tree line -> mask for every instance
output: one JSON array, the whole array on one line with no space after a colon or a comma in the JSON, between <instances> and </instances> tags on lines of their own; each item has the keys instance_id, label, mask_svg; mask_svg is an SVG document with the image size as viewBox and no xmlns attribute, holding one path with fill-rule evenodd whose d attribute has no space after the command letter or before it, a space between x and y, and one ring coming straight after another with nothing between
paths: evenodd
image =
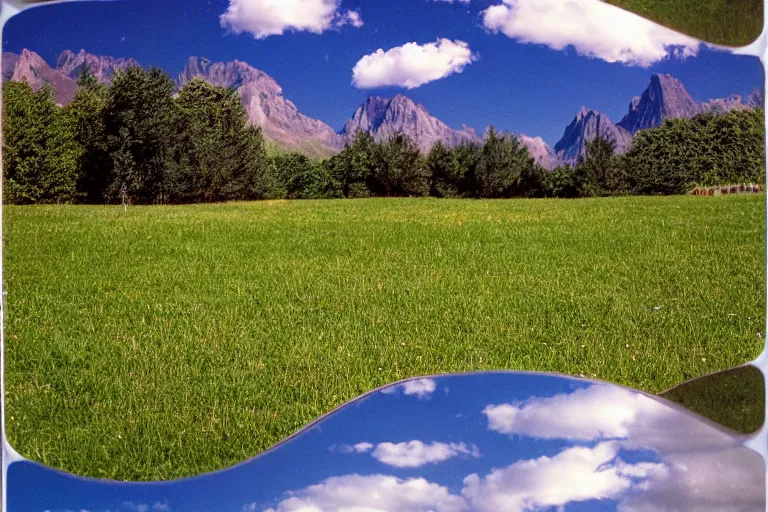
<instances>
[{"instance_id":1,"label":"tree line","mask_svg":"<svg viewBox=\"0 0 768 512\"><path fill-rule=\"evenodd\" d=\"M83 66L74 100L64 107L56 106L50 86L34 92L27 83L8 82L3 85L3 200L9 204L76 203L177 204L234 200L422 196L459 198L576 197L638 194L683 194L694 187L736 183L765 183L764 117L761 108L720 114L702 113L691 119L666 120L661 127L638 132L628 152L618 156L613 142L599 136L586 143L586 155L573 166L561 166L549 172L538 164L517 137L490 129L483 143L466 142L452 148L438 141L425 156L407 135L400 133L381 143L362 131L336 155L319 161L294 152L268 153L261 129L247 124L247 115L236 90L217 87L197 77L178 88L169 76L158 69L129 68L116 73L109 85L102 84Z\"/></svg>"}]
</instances>

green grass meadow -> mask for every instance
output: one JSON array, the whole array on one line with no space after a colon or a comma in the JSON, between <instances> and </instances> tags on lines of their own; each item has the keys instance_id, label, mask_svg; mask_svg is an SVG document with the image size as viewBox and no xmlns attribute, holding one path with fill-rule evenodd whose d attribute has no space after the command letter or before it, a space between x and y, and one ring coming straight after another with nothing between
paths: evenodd
<instances>
[{"instance_id":1,"label":"green grass meadow","mask_svg":"<svg viewBox=\"0 0 768 512\"><path fill-rule=\"evenodd\" d=\"M765 195L717 197L639 197L572 200L466 200L396 199L285 201L157 207L63 206L4 207L6 314L6 410L9 441L23 456L82 475L120 479L170 479L223 468L255 455L334 407L380 385L416 375L498 369L548 371L610 381L656 393L691 378L750 361L762 352L765 320Z\"/></svg>"}]
</instances>

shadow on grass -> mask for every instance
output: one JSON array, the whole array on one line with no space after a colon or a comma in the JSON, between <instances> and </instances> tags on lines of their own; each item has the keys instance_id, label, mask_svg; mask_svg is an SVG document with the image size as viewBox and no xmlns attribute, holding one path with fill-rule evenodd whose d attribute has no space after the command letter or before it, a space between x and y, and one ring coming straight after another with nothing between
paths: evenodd
<instances>
[{"instance_id":1,"label":"shadow on grass","mask_svg":"<svg viewBox=\"0 0 768 512\"><path fill-rule=\"evenodd\" d=\"M754 433L763 425L765 413L765 387L762 372L754 366L747 365L690 380L658 395L685 407L719 424L744 434Z\"/></svg>"}]
</instances>

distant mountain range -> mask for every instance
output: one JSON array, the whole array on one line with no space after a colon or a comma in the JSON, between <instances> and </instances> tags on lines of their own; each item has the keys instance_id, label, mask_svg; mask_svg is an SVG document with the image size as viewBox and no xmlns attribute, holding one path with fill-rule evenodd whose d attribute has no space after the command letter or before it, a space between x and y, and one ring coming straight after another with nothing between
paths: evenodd
<instances>
[{"instance_id":1,"label":"distant mountain range","mask_svg":"<svg viewBox=\"0 0 768 512\"><path fill-rule=\"evenodd\" d=\"M200 77L215 85L236 89L244 104L249 122L262 127L265 138L287 149L302 152L311 156L329 156L339 151L353 139L358 130L369 133L378 141L386 140L396 133L405 132L426 153L438 140L452 147L464 142L482 143L483 139L473 128L453 129L429 113L425 107L400 94L393 98L369 97L355 111L339 132L323 122L303 115L291 101L285 98L277 81L265 73L241 61L215 62L199 57L190 57L175 81L179 87L192 78ZM561 139L551 148L540 138L518 133L514 134L527 147L534 159L549 170L560 164L575 164L584 154L586 143L598 134L615 142L617 150L620 154L629 148L635 133L641 130L660 126L665 119L690 118L702 112L722 113L758 107L764 105L764 92L756 89L746 100L737 95L696 103L679 80L669 75L653 75L646 90L630 102L628 112L618 123L614 123L603 113L583 107L566 128ZM62 53L53 69L35 52L25 49L20 54L2 53L2 81L27 81L36 91L46 83L52 83L56 102L63 105L72 100L77 86L76 81L82 65L86 64L100 82L108 83L116 71L139 65L137 60L94 55L81 50L77 53L67 50Z\"/></svg>"}]
</instances>

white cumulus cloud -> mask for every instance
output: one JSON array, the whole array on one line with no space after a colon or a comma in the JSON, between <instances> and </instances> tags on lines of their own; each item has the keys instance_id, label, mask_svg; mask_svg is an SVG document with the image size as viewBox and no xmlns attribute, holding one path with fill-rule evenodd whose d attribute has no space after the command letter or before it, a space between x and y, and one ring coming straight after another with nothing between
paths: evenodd
<instances>
[{"instance_id":1,"label":"white cumulus cloud","mask_svg":"<svg viewBox=\"0 0 768 512\"><path fill-rule=\"evenodd\" d=\"M602 59L608 62L647 67L669 56L693 56L697 54L700 42L690 37L673 31L634 14L598 0L502 0L501 4L493 5L482 12L485 29L495 33L500 32L522 43L544 44L556 50L561 50L572 45L579 55Z\"/></svg>"},{"instance_id":2,"label":"white cumulus cloud","mask_svg":"<svg viewBox=\"0 0 768 512\"><path fill-rule=\"evenodd\" d=\"M606 442L593 447L575 447L569 448L552 457L545 457L517 462L505 468L492 470L484 479L475 473L465 478L462 494L469 502L473 511L484 512L521 512L553 507L562 507L568 503L592 500L615 499L650 476L665 471L664 465L651 463L628 464L616 458L619 448L618 443Z\"/></svg>"},{"instance_id":3,"label":"white cumulus cloud","mask_svg":"<svg viewBox=\"0 0 768 512\"><path fill-rule=\"evenodd\" d=\"M461 494L452 494L445 486L420 478L402 479L383 474L366 476L355 474L333 477L298 491L288 492L276 508L267 512L398 512L403 511L432 512L531 512L537 510L562 509L569 504L594 500L617 500L617 512L676 512L682 510L694 510L704 512L756 512L765 509L765 466L761 455L742 446L728 446L700 451L691 451L662 456L661 461L649 460L630 463L622 459L621 450L625 448L621 441L604 441L592 446L574 446L566 448L554 455L516 461L509 466L491 469L485 476L474 473L464 477ZM247 512L256 508L243 508Z\"/></svg>"},{"instance_id":4,"label":"white cumulus cloud","mask_svg":"<svg viewBox=\"0 0 768 512\"><path fill-rule=\"evenodd\" d=\"M512 404L489 405L482 412L487 416L489 429L503 434L514 434L547 439L560 438L587 441L608 438L626 438L630 427L636 419L650 408L656 408L656 404L642 395L631 393L617 387L595 385L588 388L580 389L568 394L561 394L546 398L535 398L522 403Z\"/></svg>"},{"instance_id":5,"label":"white cumulus cloud","mask_svg":"<svg viewBox=\"0 0 768 512\"><path fill-rule=\"evenodd\" d=\"M451 494L447 488L418 477L405 480L386 475L375 475L363 476L355 474L329 478L320 483L292 493L290 497L280 502L275 509L268 509L272 512L427 512L462 512L467 510L465 501L459 496Z\"/></svg>"},{"instance_id":6,"label":"white cumulus cloud","mask_svg":"<svg viewBox=\"0 0 768 512\"><path fill-rule=\"evenodd\" d=\"M229 0L229 7L220 17L221 26L237 34L247 32L253 34L256 39L263 39L272 35L280 35L287 31L306 31L319 34L327 30L349 24L355 27L361 27L363 22L359 12L341 9L339 0Z\"/></svg>"},{"instance_id":7,"label":"white cumulus cloud","mask_svg":"<svg viewBox=\"0 0 768 512\"><path fill-rule=\"evenodd\" d=\"M418 379L416 380L408 381L403 384L403 393L406 395L414 395L418 398L423 398L434 392L436 388L436 384L434 380L430 379Z\"/></svg>"},{"instance_id":8,"label":"white cumulus cloud","mask_svg":"<svg viewBox=\"0 0 768 512\"><path fill-rule=\"evenodd\" d=\"M465 443L448 443L434 442L430 444L426 444L418 440L408 442L394 443L387 442L378 444L372 455L378 461L391 466L401 468L413 468L445 461L454 457L462 455L476 457L480 456L479 449L475 446L468 447Z\"/></svg>"},{"instance_id":9,"label":"white cumulus cloud","mask_svg":"<svg viewBox=\"0 0 768 512\"><path fill-rule=\"evenodd\" d=\"M413 41L386 51L380 49L373 53L362 57L353 68L353 85L361 89L385 86L396 86L412 89L433 81L444 78L455 73L461 73L465 67L477 59L466 42L442 38L434 42L421 45Z\"/></svg>"},{"instance_id":10,"label":"white cumulus cloud","mask_svg":"<svg viewBox=\"0 0 768 512\"><path fill-rule=\"evenodd\" d=\"M388 394L393 394L402 389L404 395L415 396L420 399L427 398L436 390L436 382L432 379L422 378L412 380L396 385L385 388L381 393Z\"/></svg>"},{"instance_id":11,"label":"white cumulus cloud","mask_svg":"<svg viewBox=\"0 0 768 512\"><path fill-rule=\"evenodd\" d=\"M684 451L726 447L737 444L737 440L701 421L690 413L683 413L678 409L639 393L616 386L594 385L566 394L561 394L545 398L533 398L521 403L489 405L482 411L488 419L488 428L499 433L547 439L566 439L580 441L596 441L622 438L622 446L628 449L638 449L651 448L667 454Z\"/></svg>"}]
</instances>

